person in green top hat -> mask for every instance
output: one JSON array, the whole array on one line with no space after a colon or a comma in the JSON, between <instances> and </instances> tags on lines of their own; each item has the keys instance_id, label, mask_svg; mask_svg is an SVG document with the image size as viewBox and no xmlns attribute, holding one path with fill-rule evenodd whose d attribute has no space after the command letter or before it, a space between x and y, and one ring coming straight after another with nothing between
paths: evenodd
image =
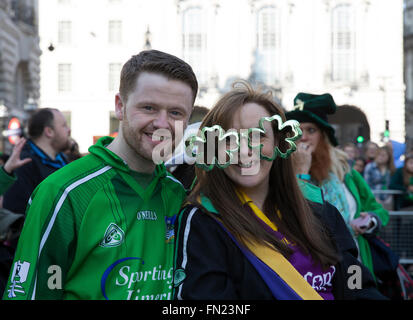
<instances>
[{"instance_id":1,"label":"person in green top hat","mask_svg":"<svg viewBox=\"0 0 413 320\"><path fill-rule=\"evenodd\" d=\"M298 93L294 100L295 109L293 111L287 112L288 118L297 120L301 123L306 122L315 123L325 132L331 143L335 148L338 144L338 142L335 136L335 129L328 123L327 114L335 114L337 107L332 96L328 93L320 95L305 93Z\"/></svg>"},{"instance_id":2,"label":"person in green top hat","mask_svg":"<svg viewBox=\"0 0 413 320\"><path fill-rule=\"evenodd\" d=\"M365 236L376 232L389 222L389 213L376 200L370 188L361 175L349 166L346 153L337 148L338 142L335 136L335 130L328 122L328 115L335 114L337 107L330 93L321 94L299 93L294 100L294 109L286 113L286 118L299 121L303 134L297 145L297 151L294 156L294 166L299 179L310 181L322 189L325 200L333 204L341 213L359 248L359 258L374 276L373 263L370 248Z\"/></svg>"}]
</instances>

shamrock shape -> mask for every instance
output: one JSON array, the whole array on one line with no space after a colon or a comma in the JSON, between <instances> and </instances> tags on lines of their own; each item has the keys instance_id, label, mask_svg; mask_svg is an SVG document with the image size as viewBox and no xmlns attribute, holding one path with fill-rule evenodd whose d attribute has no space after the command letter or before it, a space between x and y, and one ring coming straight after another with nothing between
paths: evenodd
<instances>
[{"instance_id":1,"label":"shamrock shape","mask_svg":"<svg viewBox=\"0 0 413 320\"><path fill-rule=\"evenodd\" d=\"M194 134L190 135L186 141L188 142L186 150L190 149L189 150L192 156L197 158L195 164L199 167L207 171L212 170L215 164L219 168L223 169L227 167L232 163L233 157L233 153L239 151L239 136L237 132L231 131L225 133L225 130L220 125L215 125L211 127L205 127L201 129L200 136ZM204 152L194 151L195 147L197 146L201 147L207 143L206 132L214 133L214 131L218 131L218 147L225 146L225 154L229 156L229 160L223 164L220 163L215 154L216 150L210 150L214 155L211 160L211 163L204 163L203 158ZM235 146L233 147L226 145L225 140L232 136L235 138ZM215 149L215 142L213 145ZM201 161L197 160L201 159Z\"/></svg>"},{"instance_id":2,"label":"shamrock shape","mask_svg":"<svg viewBox=\"0 0 413 320\"><path fill-rule=\"evenodd\" d=\"M274 115L270 117L264 117L260 119L259 124L259 128L252 128L248 129L248 146L251 148L259 148L260 152L260 158L268 161L272 161L278 156L284 159L288 157L290 154L296 150L296 146L295 141L301 138L302 133L299 122L295 120L290 120L283 122L279 115ZM266 132L264 125L265 121L271 122L276 120L278 125L279 132L288 126L290 126L293 133L293 137L288 137L284 139L289 145L289 147L284 154L277 146L276 146L271 157L262 154L262 150L263 144L261 143L256 144L251 141L251 137L254 137L254 133L258 133L259 135Z\"/></svg>"}]
</instances>

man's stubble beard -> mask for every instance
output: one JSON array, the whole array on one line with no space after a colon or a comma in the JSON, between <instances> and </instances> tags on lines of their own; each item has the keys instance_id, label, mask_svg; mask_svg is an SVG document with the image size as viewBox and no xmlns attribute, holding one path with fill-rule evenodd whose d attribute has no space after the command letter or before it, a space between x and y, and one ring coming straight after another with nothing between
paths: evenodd
<instances>
[{"instance_id":1,"label":"man's stubble beard","mask_svg":"<svg viewBox=\"0 0 413 320\"><path fill-rule=\"evenodd\" d=\"M58 140L54 141L52 141L52 148L58 153L63 152L69 149L70 147L71 146L69 136L64 144L59 142Z\"/></svg>"},{"instance_id":2,"label":"man's stubble beard","mask_svg":"<svg viewBox=\"0 0 413 320\"><path fill-rule=\"evenodd\" d=\"M129 122L126 116L127 115L124 115L124 119L122 125L122 133L125 141L129 148L134 151L135 154L139 157L152 162L152 154L146 154L145 149L141 146L142 142L140 142L142 137L142 134L137 132L130 127Z\"/></svg>"}]
</instances>

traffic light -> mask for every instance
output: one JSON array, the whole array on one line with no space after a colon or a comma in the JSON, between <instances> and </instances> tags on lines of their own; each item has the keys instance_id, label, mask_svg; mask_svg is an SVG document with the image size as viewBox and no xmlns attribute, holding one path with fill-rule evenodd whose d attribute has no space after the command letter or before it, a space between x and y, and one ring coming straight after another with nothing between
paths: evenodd
<instances>
[{"instance_id":1,"label":"traffic light","mask_svg":"<svg viewBox=\"0 0 413 320\"><path fill-rule=\"evenodd\" d=\"M385 120L385 129L383 135L384 138L389 138L390 134L389 127L389 120Z\"/></svg>"},{"instance_id":2,"label":"traffic light","mask_svg":"<svg viewBox=\"0 0 413 320\"><path fill-rule=\"evenodd\" d=\"M364 142L363 129L360 125L358 128L358 134L356 140L359 145L360 147L363 142Z\"/></svg>"}]
</instances>

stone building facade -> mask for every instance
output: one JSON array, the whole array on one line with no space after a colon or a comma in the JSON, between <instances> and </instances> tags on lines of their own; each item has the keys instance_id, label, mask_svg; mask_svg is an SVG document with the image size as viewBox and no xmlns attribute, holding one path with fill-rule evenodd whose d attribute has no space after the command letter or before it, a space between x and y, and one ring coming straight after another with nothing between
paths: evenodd
<instances>
[{"instance_id":1,"label":"stone building facade","mask_svg":"<svg viewBox=\"0 0 413 320\"><path fill-rule=\"evenodd\" d=\"M72 135L78 142L83 153L93 142L93 137L109 134L116 129L117 122L113 115L114 101L121 66L130 56L150 47L177 55L190 63L198 76L200 88L196 104L210 108L221 94L227 91L234 80L241 78L270 88L286 110L293 108L293 99L298 92L322 93L327 92L332 94L339 108L357 110L344 124L335 123L341 143L353 141L359 132L365 132L366 138L381 143L386 121L389 125L391 139L405 141L405 109L403 71L403 0L156 0L40 0L40 28L42 59L41 106L59 108L70 118Z\"/></svg>"},{"instance_id":2,"label":"stone building facade","mask_svg":"<svg viewBox=\"0 0 413 320\"><path fill-rule=\"evenodd\" d=\"M23 127L31 111L36 108L40 97L40 59L41 51L39 46L38 23L38 4L37 0L0 0L0 115L2 132L7 126L8 121L13 117L18 117ZM5 151L9 151L11 146L7 142L7 137L2 136L0 150Z\"/></svg>"}]
</instances>

